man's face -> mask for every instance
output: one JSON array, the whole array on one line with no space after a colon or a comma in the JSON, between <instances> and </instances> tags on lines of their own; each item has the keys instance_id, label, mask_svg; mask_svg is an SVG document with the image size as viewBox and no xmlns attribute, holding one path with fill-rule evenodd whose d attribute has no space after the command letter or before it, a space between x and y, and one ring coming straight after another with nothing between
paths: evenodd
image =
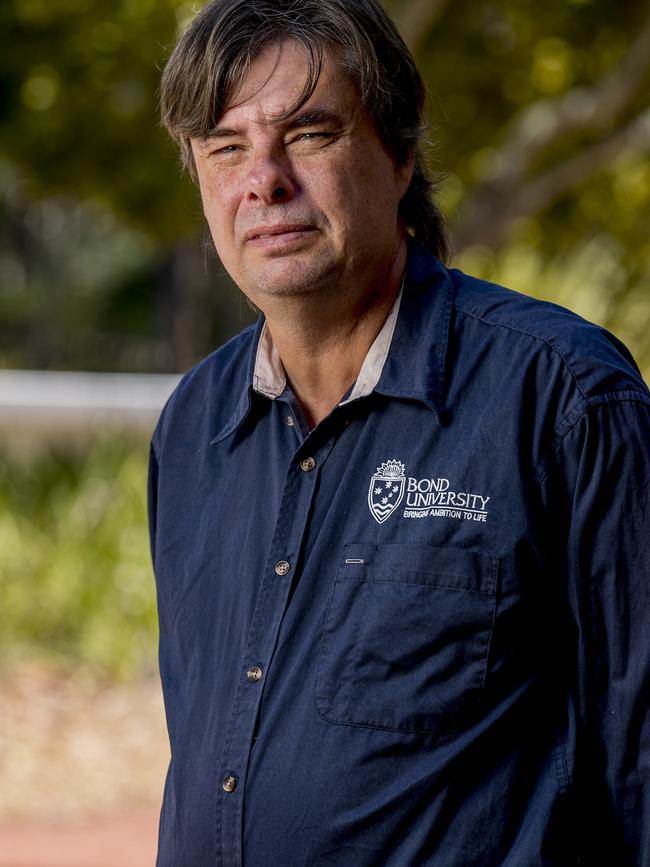
<instances>
[{"instance_id":1,"label":"man's face","mask_svg":"<svg viewBox=\"0 0 650 867\"><path fill-rule=\"evenodd\" d=\"M265 49L254 61L231 105L207 138L192 141L204 210L218 254L227 270L245 294L264 311L264 299L316 292L338 291L369 292L378 289L394 261L404 233L397 216L398 205L411 179L412 165L397 166L381 140L371 120L361 108L356 88L327 55L317 87L308 101L285 121L278 118L296 102L308 74L304 48L291 40Z\"/></svg>"}]
</instances>

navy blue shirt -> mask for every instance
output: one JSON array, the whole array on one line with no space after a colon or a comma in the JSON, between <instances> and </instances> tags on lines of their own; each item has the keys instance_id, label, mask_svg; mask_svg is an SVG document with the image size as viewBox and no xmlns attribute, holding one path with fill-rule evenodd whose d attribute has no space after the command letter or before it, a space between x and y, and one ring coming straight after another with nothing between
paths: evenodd
<instances>
[{"instance_id":1,"label":"navy blue shirt","mask_svg":"<svg viewBox=\"0 0 650 867\"><path fill-rule=\"evenodd\" d=\"M650 561L650 395L630 355L615 338L567 311L444 268L424 250L413 248L401 297L373 347L355 387L314 430L308 430L261 319L186 375L163 411L152 444L150 517L160 625L160 665L172 755L161 814L157 867L380 867L498 867L650 865L649 801Z\"/></svg>"}]
</instances>

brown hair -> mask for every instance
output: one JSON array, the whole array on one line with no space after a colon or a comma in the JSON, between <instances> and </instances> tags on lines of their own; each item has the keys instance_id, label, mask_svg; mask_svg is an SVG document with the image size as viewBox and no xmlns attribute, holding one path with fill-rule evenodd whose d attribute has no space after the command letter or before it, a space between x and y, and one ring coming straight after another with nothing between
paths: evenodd
<instances>
[{"instance_id":1,"label":"brown hair","mask_svg":"<svg viewBox=\"0 0 650 867\"><path fill-rule=\"evenodd\" d=\"M414 60L391 20L376 0L211 0L198 14L180 38L164 70L161 86L161 121L180 148L182 163L196 181L196 175L190 140L203 137L218 124L219 119L234 98L250 66L263 47L292 38L304 46L308 64L308 79L296 104L286 114L294 113L311 95L317 83L327 48L333 49L341 66L358 88L362 106L367 110L384 142L399 163L404 163L413 151L415 163L412 181L400 204L400 215L411 234L444 261L449 252L441 213L432 198L433 185L425 166L422 152L425 87Z\"/></svg>"}]
</instances>

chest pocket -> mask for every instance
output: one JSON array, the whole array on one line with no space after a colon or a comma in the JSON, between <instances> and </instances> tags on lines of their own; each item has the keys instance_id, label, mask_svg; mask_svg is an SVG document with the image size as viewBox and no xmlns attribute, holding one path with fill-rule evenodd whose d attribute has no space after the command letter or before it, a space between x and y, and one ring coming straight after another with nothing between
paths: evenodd
<instances>
[{"instance_id":1,"label":"chest pocket","mask_svg":"<svg viewBox=\"0 0 650 867\"><path fill-rule=\"evenodd\" d=\"M485 553L457 549L404 545L347 545L339 566L328 605L315 688L316 709L330 722L413 733L448 734L466 727L479 710L496 607L498 558Z\"/></svg>"}]
</instances>

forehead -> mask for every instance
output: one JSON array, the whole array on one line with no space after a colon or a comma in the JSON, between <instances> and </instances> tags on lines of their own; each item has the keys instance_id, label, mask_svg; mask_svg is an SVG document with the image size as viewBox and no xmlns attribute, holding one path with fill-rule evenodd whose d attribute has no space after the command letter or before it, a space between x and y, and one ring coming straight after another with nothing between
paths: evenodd
<instances>
[{"instance_id":1,"label":"forehead","mask_svg":"<svg viewBox=\"0 0 650 867\"><path fill-rule=\"evenodd\" d=\"M232 98L223 116L236 112L247 114L254 112L268 120L288 114L297 107L300 102L309 78L310 71L308 54L304 46L296 40L288 40L280 43L274 43L264 47L251 63L250 67ZM304 105L311 105L315 100L320 104L325 102L328 108L336 108L341 111L358 106L355 87L351 79L341 69L336 57L331 50L324 50L322 67L313 92Z\"/></svg>"}]
</instances>

